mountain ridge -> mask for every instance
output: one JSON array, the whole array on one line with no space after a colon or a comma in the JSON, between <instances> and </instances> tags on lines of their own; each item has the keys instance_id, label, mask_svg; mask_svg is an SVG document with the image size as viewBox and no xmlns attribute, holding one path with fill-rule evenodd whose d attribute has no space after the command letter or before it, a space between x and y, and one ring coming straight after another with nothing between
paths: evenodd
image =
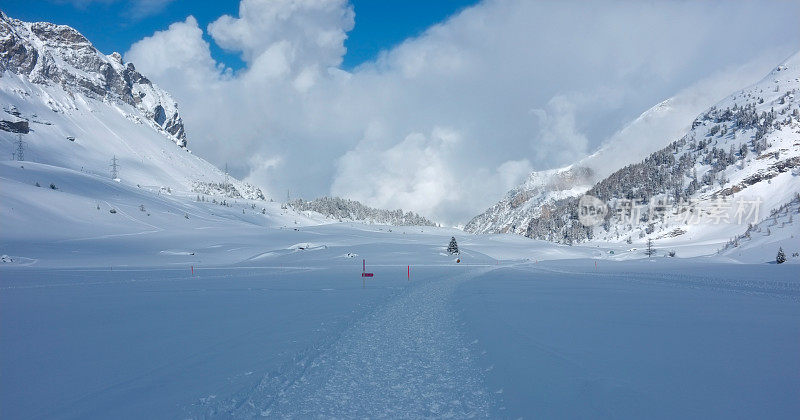
<instances>
[{"instance_id":1,"label":"mountain ridge","mask_svg":"<svg viewBox=\"0 0 800 420\"><path fill-rule=\"evenodd\" d=\"M8 17L4 12L0 11L0 72L9 71L25 76L33 83L58 85L71 90L76 90L91 98L118 100L137 108L167 133L171 135L179 146L186 147L187 141L185 128L176 103L169 94L136 70L133 63L123 63L122 57L117 51L107 56L96 49L86 37L72 27L44 22L26 22Z\"/></svg>"},{"instance_id":2,"label":"mountain ridge","mask_svg":"<svg viewBox=\"0 0 800 420\"><path fill-rule=\"evenodd\" d=\"M613 168L592 164L602 160L604 155L620 155L626 152L619 144L606 144L593 154L572 165L563 168L532 173L524 183L508 192L504 198L485 212L475 217L465 226L465 230L474 233L516 233L540 239L549 239L558 242L571 242L563 236L552 237L544 232L551 228L558 230L564 226L537 226L537 220L541 222L543 213L552 214L553 209L566 202L571 203L571 212L575 215L578 197L583 194L595 192L597 185L630 165L640 164L669 145L664 138L653 143L663 145L644 157L631 156L626 164ZM720 100L700 114L701 116L720 106L733 106L730 102L731 97L745 95L743 93L757 88L759 91L774 90L777 80L773 80L776 75L786 76L788 69L793 76L783 81L783 88L796 91L798 54L794 54L772 70L759 81L743 89L738 89L733 93ZM641 115L636 121L657 117L658 113L669 112L670 100L660 103ZM578 182L566 183L571 188L563 188L563 183L558 183L559 179L580 170L580 168L597 169L586 177L565 177ZM785 107L787 101L794 101L796 94L789 92L781 98L776 95L766 95L761 92L756 93L763 95L762 102L770 100L778 102ZM677 138L682 138L698 129L698 120L686 122L685 128ZM591 238L591 233L586 232L577 236L579 242ZM763 118L761 114L770 110L759 104L758 117ZM796 147L788 145L786 150L796 153ZM727 133L730 127L718 129ZM630 123L623 131L636 125ZM772 128L764 126L762 130L768 131ZM789 109L780 111L790 113L794 112ZM573 222L577 223L577 218L572 216ZM753 131L747 135L757 135ZM740 141L735 147L741 147ZM612 197L600 197L606 199Z\"/></svg>"},{"instance_id":3,"label":"mountain ridge","mask_svg":"<svg viewBox=\"0 0 800 420\"><path fill-rule=\"evenodd\" d=\"M677 243L723 242L746 228L730 221L736 216L735 202L754 202L756 206L753 223L761 222L764 214L790 201L799 189L797 179L800 174L800 107L796 98L800 85L800 53L796 53L755 84L736 91L695 118L686 134L638 163L623 166L585 192L612 207L598 225L586 225L580 220L581 204L578 197L565 198L548 205L546 215L530 219L525 236L569 244L590 241L642 241L650 237ZM714 217L724 219L728 223L708 223ZM638 208L634 218L632 209L624 206L633 203Z\"/></svg>"}]
</instances>

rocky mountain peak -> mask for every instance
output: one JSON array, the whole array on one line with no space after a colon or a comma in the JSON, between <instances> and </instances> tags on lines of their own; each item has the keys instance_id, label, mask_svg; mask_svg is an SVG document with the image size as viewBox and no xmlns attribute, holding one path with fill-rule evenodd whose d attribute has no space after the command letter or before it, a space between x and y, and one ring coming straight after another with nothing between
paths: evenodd
<instances>
[{"instance_id":1,"label":"rocky mountain peak","mask_svg":"<svg viewBox=\"0 0 800 420\"><path fill-rule=\"evenodd\" d=\"M117 51L107 56L96 49L80 32L68 26L44 22L29 23L8 17L5 13L0 12L0 71L18 74L37 84L56 84L71 92L102 100L110 99L122 102L137 108L173 138L178 145L186 147L186 134L177 104L168 93L154 85L144 76L137 71L132 63L123 63L122 57Z\"/></svg>"}]
</instances>

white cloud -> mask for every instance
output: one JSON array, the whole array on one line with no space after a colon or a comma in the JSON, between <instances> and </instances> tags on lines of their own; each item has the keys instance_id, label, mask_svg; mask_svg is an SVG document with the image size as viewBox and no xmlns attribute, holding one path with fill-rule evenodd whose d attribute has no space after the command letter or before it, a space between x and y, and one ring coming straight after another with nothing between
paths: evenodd
<instances>
[{"instance_id":1,"label":"white cloud","mask_svg":"<svg viewBox=\"0 0 800 420\"><path fill-rule=\"evenodd\" d=\"M194 17L190 16L184 21L171 24L167 30L158 32L135 43L126 54L126 60L131 61L148 76L165 85L169 89L174 89L181 91L198 92L221 77L217 65L211 56L209 44L202 39L203 33Z\"/></svg>"},{"instance_id":2,"label":"white cloud","mask_svg":"<svg viewBox=\"0 0 800 420\"><path fill-rule=\"evenodd\" d=\"M556 95L548 101L546 109L534 109L530 112L539 119L540 129L537 136L532 139L531 145L533 149L541 148L552 152L545 154L546 158L556 165L570 163L586 155L588 144L588 139L579 129L576 124L576 104L564 95Z\"/></svg>"},{"instance_id":3,"label":"white cloud","mask_svg":"<svg viewBox=\"0 0 800 420\"><path fill-rule=\"evenodd\" d=\"M234 51L241 51L246 62L251 63L266 52L271 50L273 56L278 50L281 54L279 61L295 70L303 70L310 66L338 66L345 52L344 43L346 32L352 29L354 24L354 15L352 7L344 0L241 0L238 19L226 14L208 26L209 33L220 47Z\"/></svg>"},{"instance_id":4,"label":"white cloud","mask_svg":"<svg viewBox=\"0 0 800 420\"><path fill-rule=\"evenodd\" d=\"M192 149L221 166L226 163L279 197L289 188L308 198L333 193L362 200L369 205L415 210L447 223L463 222L495 201L528 170L561 166L596 149L644 110L702 79L713 80L714 89L697 89L659 129L671 133L677 119L713 103L719 92L730 92L758 79L752 73L733 70L756 58L763 73L799 44L800 32L793 19L800 7L792 3L756 4L749 2L702 3L560 2L528 2L489 0L466 10L349 72L339 69L347 31L353 27L354 11L345 0L242 0L238 17L224 16L208 26L208 33L218 46L241 53L248 66L235 74L223 70L211 57L202 31L192 17L133 45L126 55L146 75L173 93L180 102ZM770 22L756 31L749 30L754 22Z\"/></svg>"},{"instance_id":5,"label":"white cloud","mask_svg":"<svg viewBox=\"0 0 800 420\"><path fill-rule=\"evenodd\" d=\"M393 209L402 207L402 203L417 203L416 210L428 214L434 212L437 206L457 201L464 191L450 167L452 154L460 141L459 134L451 129L435 127L429 135L418 133L409 134L404 140L386 149L374 148L367 142L346 153L339 161L338 169L332 188L332 194L347 196L385 208Z\"/></svg>"},{"instance_id":6,"label":"white cloud","mask_svg":"<svg viewBox=\"0 0 800 420\"><path fill-rule=\"evenodd\" d=\"M708 107L730 95L736 89L744 87L762 78L774 65L777 59L774 52L760 54L756 59L742 65L724 68L709 77L700 80L681 90L671 97L648 110L609 137L593 155L585 159L580 163L593 168L597 177L604 177L623 166L640 161L655 150L664 147L681 136L690 129L691 122Z\"/></svg>"}]
</instances>

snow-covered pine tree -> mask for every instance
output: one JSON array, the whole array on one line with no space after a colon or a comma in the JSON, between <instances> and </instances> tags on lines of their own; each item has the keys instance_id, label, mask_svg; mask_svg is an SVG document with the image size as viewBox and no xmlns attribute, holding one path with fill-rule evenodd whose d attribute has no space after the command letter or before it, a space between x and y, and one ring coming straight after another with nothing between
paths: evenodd
<instances>
[{"instance_id":1,"label":"snow-covered pine tree","mask_svg":"<svg viewBox=\"0 0 800 420\"><path fill-rule=\"evenodd\" d=\"M782 247L779 247L779 249L778 253L776 257L776 262L777 264L781 264L785 262L786 261L786 257L784 252L782 249Z\"/></svg>"},{"instance_id":2,"label":"snow-covered pine tree","mask_svg":"<svg viewBox=\"0 0 800 420\"><path fill-rule=\"evenodd\" d=\"M651 238L648 238L646 247L645 254L649 257L654 255L656 251L653 247L653 242Z\"/></svg>"},{"instance_id":3,"label":"snow-covered pine tree","mask_svg":"<svg viewBox=\"0 0 800 420\"><path fill-rule=\"evenodd\" d=\"M455 237L451 237L451 239L447 249L447 252L451 254L459 254L459 251L457 243Z\"/></svg>"}]
</instances>

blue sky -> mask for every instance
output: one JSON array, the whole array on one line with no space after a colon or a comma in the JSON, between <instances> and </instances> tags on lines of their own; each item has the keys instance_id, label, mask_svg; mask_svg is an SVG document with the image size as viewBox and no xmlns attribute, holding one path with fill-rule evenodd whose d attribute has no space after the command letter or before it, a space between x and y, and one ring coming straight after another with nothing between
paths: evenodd
<instances>
[{"instance_id":1,"label":"blue sky","mask_svg":"<svg viewBox=\"0 0 800 420\"><path fill-rule=\"evenodd\" d=\"M205 1L179 0L4 0L2 10L12 17L27 21L47 21L72 26L84 34L98 49L107 54L116 51L123 53L134 43L158 30L164 30L172 23L193 15L202 28L224 14L238 16L239 0ZM356 16L356 23L345 44L347 50L342 67L349 70L364 62L375 58L380 51L391 48L406 39L420 34L427 28L466 7L478 3L478 0L351 0ZM244 64L237 53L225 51L210 42L213 57L234 70L242 68Z\"/></svg>"}]
</instances>

